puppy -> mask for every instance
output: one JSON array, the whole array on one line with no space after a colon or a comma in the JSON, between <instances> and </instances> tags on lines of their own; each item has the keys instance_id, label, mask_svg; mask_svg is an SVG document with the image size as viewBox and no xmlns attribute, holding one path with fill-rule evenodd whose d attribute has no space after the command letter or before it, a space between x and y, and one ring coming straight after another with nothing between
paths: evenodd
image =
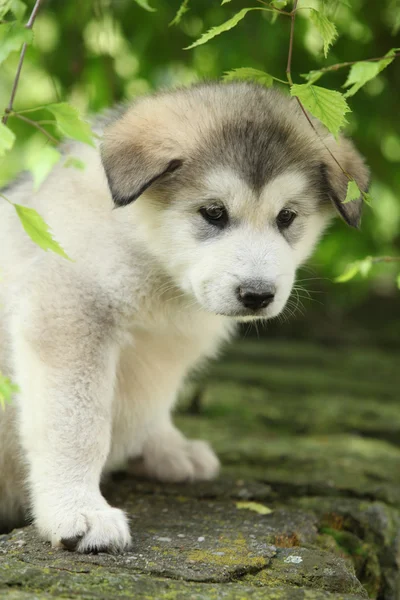
<instances>
[{"instance_id":1,"label":"puppy","mask_svg":"<svg viewBox=\"0 0 400 600\"><path fill-rule=\"evenodd\" d=\"M28 510L42 536L56 546L85 551L123 551L131 542L126 515L106 502L98 489L102 473L121 467L127 459L141 457L143 472L159 480L179 482L215 478L220 462L206 442L188 440L174 427L170 413L185 376L202 361L216 355L220 345L232 335L238 322L270 319L282 312L291 292L297 267L307 258L336 210L350 226L359 225L362 200L344 204L348 179L331 156L366 190L368 174L362 159L348 140L336 140L316 121L317 134L306 121L295 100L251 83L205 84L142 98L105 128L101 151L75 143L70 151L87 165L83 172L57 166L37 194L28 176L5 193L14 202L33 207L42 215L73 262L39 249L24 233L11 206L0 203L0 370L18 383L21 392L0 416L0 521L9 528Z\"/></svg>"}]
</instances>

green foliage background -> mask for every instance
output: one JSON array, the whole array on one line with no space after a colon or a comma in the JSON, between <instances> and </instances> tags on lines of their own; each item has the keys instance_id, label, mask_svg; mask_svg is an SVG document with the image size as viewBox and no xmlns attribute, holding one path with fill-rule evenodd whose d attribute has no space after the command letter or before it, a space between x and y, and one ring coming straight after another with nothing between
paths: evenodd
<instances>
[{"instance_id":1,"label":"green foliage background","mask_svg":"<svg viewBox=\"0 0 400 600\"><path fill-rule=\"evenodd\" d=\"M253 67L284 79L288 51L290 19L280 15L274 24L271 14L258 11L250 12L235 28L192 50L183 50L210 28L221 24L242 8L262 5L256 1L232 0L221 6L217 0L190 0L187 11L178 25L169 26L181 4L179 0L152 0L153 12L146 11L133 0L49 0L42 3L35 25L33 45L28 47L14 107L17 111L50 103L67 101L85 113L98 112L116 103L159 88L186 84L203 79L218 79L227 71L241 67ZM348 264L368 256L399 255L400 237L400 58L396 60L348 101L353 112L347 115L349 123L347 130L371 167L373 208L366 207L361 232L351 230L337 220L323 240L313 260L314 272L309 276L332 278L341 274ZM299 5L327 9L340 34L326 60L323 53L323 43L306 10L297 13L291 75L296 83L305 83L300 74L336 63L383 56L391 48L400 47L400 36L395 32L400 20L400 0L355 0L351 2L335 0L300 0ZM5 185L30 163L50 143L41 133L15 118L10 118L8 124L17 136L17 143L0 164L0 186ZM367 292L393 296L397 293L396 278L400 263L378 263L364 280L360 275L348 285L343 295L343 284L331 285L330 292L340 302L357 303L364 299ZM0 108L5 107L9 99L20 53L14 52L0 68ZM317 84L339 90L347 78L348 70L343 69L324 76ZM48 119L48 113L38 111L34 119ZM35 2L27 0L28 14Z\"/></svg>"}]
</instances>

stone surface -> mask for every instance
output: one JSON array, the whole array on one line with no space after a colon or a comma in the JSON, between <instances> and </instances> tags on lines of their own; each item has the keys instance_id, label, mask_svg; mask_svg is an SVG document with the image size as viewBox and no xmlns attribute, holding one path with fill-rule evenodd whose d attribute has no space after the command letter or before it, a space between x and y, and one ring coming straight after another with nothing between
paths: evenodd
<instances>
[{"instance_id":1,"label":"stone surface","mask_svg":"<svg viewBox=\"0 0 400 600\"><path fill-rule=\"evenodd\" d=\"M325 348L303 343L241 341L202 379L188 387L176 420L189 436L210 439L225 465L218 481L188 485L163 485L136 479L128 473L116 475L104 485L104 493L114 505L124 508L130 515L134 547L121 557L101 554L83 556L52 548L40 540L31 526L0 537L0 597L15 600L56 599L164 598L172 600L190 599L351 600L400 600L400 411L397 401L400 387L399 356L374 348ZM257 513L261 505L268 509L266 514ZM250 502L246 509L240 505L245 501Z\"/></svg>"}]
</instances>

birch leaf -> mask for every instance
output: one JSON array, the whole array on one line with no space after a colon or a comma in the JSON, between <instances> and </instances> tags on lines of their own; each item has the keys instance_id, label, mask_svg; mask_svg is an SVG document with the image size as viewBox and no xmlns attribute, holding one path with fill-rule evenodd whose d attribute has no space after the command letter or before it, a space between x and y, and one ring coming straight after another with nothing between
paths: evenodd
<instances>
[{"instance_id":1,"label":"birch leaf","mask_svg":"<svg viewBox=\"0 0 400 600\"><path fill-rule=\"evenodd\" d=\"M244 67L242 68L238 68L231 71L226 72L223 77L224 82L225 81L243 80L248 81L256 81L261 84L267 87L271 87L273 84L273 77L267 73L257 69Z\"/></svg>"},{"instance_id":2,"label":"birch leaf","mask_svg":"<svg viewBox=\"0 0 400 600\"><path fill-rule=\"evenodd\" d=\"M4 156L5 153L12 148L16 138L15 134L10 130L7 126L0 122L0 156Z\"/></svg>"},{"instance_id":3,"label":"birch leaf","mask_svg":"<svg viewBox=\"0 0 400 600\"><path fill-rule=\"evenodd\" d=\"M337 135L346 122L344 115L351 111L344 97L341 93L314 85L304 84L295 84L291 86L291 95L298 97L304 106L311 114L322 122L333 135Z\"/></svg>"},{"instance_id":4,"label":"birch leaf","mask_svg":"<svg viewBox=\"0 0 400 600\"><path fill-rule=\"evenodd\" d=\"M205 33L196 41L192 44L184 49L186 50L191 49L198 46L206 43L210 40L219 35L234 28L247 14L249 12L255 10L264 10L260 7L251 7L249 8L245 8L240 11L233 16L229 20L218 26L213 27Z\"/></svg>"},{"instance_id":5,"label":"birch leaf","mask_svg":"<svg viewBox=\"0 0 400 600\"><path fill-rule=\"evenodd\" d=\"M326 16L322 15L319 11L315 9L311 9L310 17L312 22L318 31L323 41L324 49L324 55L326 59L330 47L337 38L338 34L336 27Z\"/></svg>"},{"instance_id":6,"label":"birch leaf","mask_svg":"<svg viewBox=\"0 0 400 600\"><path fill-rule=\"evenodd\" d=\"M18 216L25 231L32 240L36 244L46 251L50 250L69 260L69 258L57 241L55 241L50 232L48 226L41 216L34 209L17 204L13 204Z\"/></svg>"}]
</instances>

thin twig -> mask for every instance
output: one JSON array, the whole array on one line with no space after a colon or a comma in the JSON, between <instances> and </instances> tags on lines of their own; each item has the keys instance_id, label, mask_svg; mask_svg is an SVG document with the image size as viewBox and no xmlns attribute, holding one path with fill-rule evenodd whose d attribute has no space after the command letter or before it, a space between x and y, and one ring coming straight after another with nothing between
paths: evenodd
<instances>
[{"instance_id":1,"label":"thin twig","mask_svg":"<svg viewBox=\"0 0 400 600\"><path fill-rule=\"evenodd\" d=\"M18 113L11 113L9 116L17 118L33 126L43 133L51 141L55 144L59 143L57 139L55 138L44 128L36 121L34 121Z\"/></svg>"},{"instance_id":2,"label":"thin twig","mask_svg":"<svg viewBox=\"0 0 400 600\"><path fill-rule=\"evenodd\" d=\"M294 32L295 19L296 15L296 11L298 0L294 0L293 4L293 8L291 14L290 13L291 21L290 35L289 44L288 59L287 63L286 74L288 80L291 86L293 83L291 75L291 65L293 48Z\"/></svg>"},{"instance_id":3,"label":"thin twig","mask_svg":"<svg viewBox=\"0 0 400 600\"><path fill-rule=\"evenodd\" d=\"M386 56L359 60L355 61L350 61L339 63L326 67L320 69L316 69L317 72L323 73L331 71L337 71L337 70L363 62L378 62L382 60L399 57L400 56L400 52L396 52L391 56Z\"/></svg>"},{"instance_id":4,"label":"thin twig","mask_svg":"<svg viewBox=\"0 0 400 600\"><path fill-rule=\"evenodd\" d=\"M317 136L324 146L334 161L340 169L346 176L349 180L349 181L353 179L350 174L345 171L345 170L328 147L325 142L321 137L318 132L307 113L307 112L302 103L300 99L296 95L296 99L305 117Z\"/></svg>"},{"instance_id":5,"label":"thin twig","mask_svg":"<svg viewBox=\"0 0 400 600\"><path fill-rule=\"evenodd\" d=\"M294 13L300 10L313 10L314 8L315 7L305 6L297 7L295 10L293 7L293 10L289 12L278 8L263 0L258 0L258 2L266 6L269 10L277 13L280 14L291 17Z\"/></svg>"},{"instance_id":6,"label":"thin twig","mask_svg":"<svg viewBox=\"0 0 400 600\"><path fill-rule=\"evenodd\" d=\"M258 0L258 2L259 2L267 7L272 11L282 15L291 16L292 13L283 10L275 7L268 3L262 0Z\"/></svg>"},{"instance_id":7,"label":"thin twig","mask_svg":"<svg viewBox=\"0 0 400 600\"><path fill-rule=\"evenodd\" d=\"M2 198L11 205L13 205L13 203L5 196L1 193L0 192L0 197Z\"/></svg>"},{"instance_id":8,"label":"thin twig","mask_svg":"<svg viewBox=\"0 0 400 600\"><path fill-rule=\"evenodd\" d=\"M294 0L292 12L290 13L291 21L288 56L287 66L286 71L287 79L290 85L294 85L291 74L291 65L293 52L294 30L296 12L298 0ZM296 95L296 99L303 113L309 124L334 161L350 182L354 178L348 173L347 173L323 140L316 128L312 122L300 99ZM371 264L400 262L400 257L382 256L384 257L370 257ZM318 71L325 72L337 70L341 68L353 65L363 61L349 61L342 63L340 63L323 68ZM385 56L380 58L376 58L366 59L365 62L376 62L390 57ZM393 58L400 56L400 52L393 53Z\"/></svg>"},{"instance_id":9,"label":"thin twig","mask_svg":"<svg viewBox=\"0 0 400 600\"><path fill-rule=\"evenodd\" d=\"M400 262L400 256L390 257L392 256L384 256L380 257L371 257L371 261L373 264L380 263L385 262L383 263Z\"/></svg>"},{"instance_id":10,"label":"thin twig","mask_svg":"<svg viewBox=\"0 0 400 600\"><path fill-rule=\"evenodd\" d=\"M290 13L291 21L289 44L288 58L286 72L287 78L290 85L293 85L293 82L291 74L291 66L293 53L294 31L296 13L298 0L294 0L292 12ZM309 124L334 161L343 173L348 179L348 180L352 180L352 177L346 172L322 138L308 115L306 110L303 104L299 98L295 96L300 108L302 111Z\"/></svg>"},{"instance_id":11,"label":"thin twig","mask_svg":"<svg viewBox=\"0 0 400 600\"><path fill-rule=\"evenodd\" d=\"M287 78L290 85L294 85L291 74L291 65L293 52L294 30L296 12L298 0L294 0L293 4L293 8L289 15L291 18L291 22L288 57L286 72ZM307 113L305 108L300 99L296 95L296 99L305 117L321 142L339 168L350 182L353 178L342 166L328 147L323 139L322 139ZM339 63L318 70L320 73L337 70L343 67L351 66L360 62L376 62L390 57L384 57L378 58L373 58L357 61L348 61L343 63ZM400 52L393 53L393 58L400 56Z\"/></svg>"},{"instance_id":12,"label":"thin twig","mask_svg":"<svg viewBox=\"0 0 400 600\"><path fill-rule=\"evenodd\" d=\"M20 114L24 114L32 112L36 112L47 108L46 105L42 105L44 106L39 106L33 107L29 109L18 110L19 115Z\"/></svg>"},{"instance_id":13,"label":"thin twig","mask_svg":"<svg viewBox=\"0 0 400 600\"><path fill-rule=\"evenodd\" d=\"M5 125L7 122L9 114L13 111L13 105L19 81L21 71L25 56L27 45L28 44L24 43L21 52L16 74L13 85L10 98L9 103L5 111L1 122ZM36 0L35 4L29 19L26 25L26 29L32 29L38 11L42 0Z\"/></svg>"}]
</instances>

